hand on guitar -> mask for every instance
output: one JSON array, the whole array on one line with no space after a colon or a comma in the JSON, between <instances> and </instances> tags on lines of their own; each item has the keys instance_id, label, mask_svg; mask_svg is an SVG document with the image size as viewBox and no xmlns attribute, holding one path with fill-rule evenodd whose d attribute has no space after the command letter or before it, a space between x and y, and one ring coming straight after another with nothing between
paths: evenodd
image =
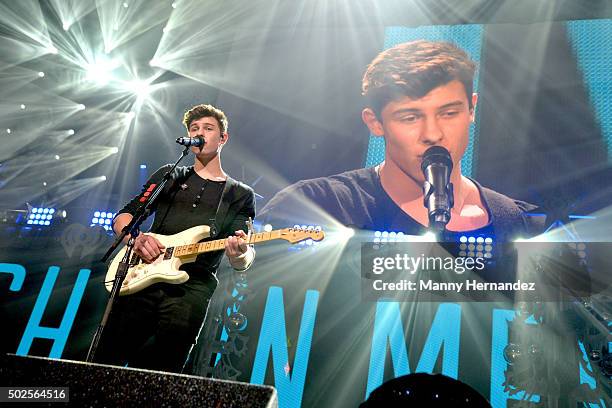
<instances>
[{"instance_id":1,"label":"hand on guitar","mask_svg":"<svg viewBox=\"0 0 612 408\"><path fill-rule=\"evenodd\" d=\"M140 233L136 239L134 244L133 251L146 263L150 263L157 259L162 252L166 247L158 240L156 238L145 233Z\"/></svg>"},{"instance_id":2,"label":"hand on guitar","mask_svg":"<svg viewBox=\"0 0 612 408\"><path fill-rule=\"evenodd\" d=\"M235 231L235 236L230 236L226 239L225 250L226 255L230 258L235 258L240 256L246 252L248 247L247 242L246 244L247 235L243 230Z\"/></svg>"},{"instance_id":3,"label":"hand on guitar","mask_svg":"<svg viewBox=\"0 0 612 408\"><path fill-rule=\"evenodd\" d=\"M230 265L236 270L243 271L249 268L255 257L255 252L251 247L247 245L247 234L241 230L235 232L235 235L227 238L225 244L225 252L228 258Z\"/></svg>"}]
</instances>

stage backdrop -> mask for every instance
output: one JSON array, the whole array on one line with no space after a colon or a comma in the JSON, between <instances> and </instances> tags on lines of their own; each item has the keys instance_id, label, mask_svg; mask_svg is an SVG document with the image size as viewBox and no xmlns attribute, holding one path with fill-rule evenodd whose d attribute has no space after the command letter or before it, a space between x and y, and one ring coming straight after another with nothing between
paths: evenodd
<instances>
[{"instance_id":1,"label":"stage backdrop","mask_svg":"<svg viewBox=\"0 0 612 408\"><path fill-rule=\"evenodd\" d=\"M361 299L358 242L390 237L396 231L360 231L357 241L341 242L331 239L318 244L270 244L259 249L256 264L246 275L237 275L224 267L219 271L220 285L189 367L195 373L271 385L278 388L280 407L319 406L354 407L385 380L411 372L440 372L472 385L498 408L510 406L510 401L528 397L537 407L540 394L526 396L520 389L534 379L514 378L518 393L504 390L508 366L504 356L510 336L509 326L517 317L513 304L386 302L369 302ZM512 196L537 198L540 191L561 191L573 218L598 217L581 221L578 236L568 235L570 240L611 239L603 225L611 225L605 211L591 215L588 206L605 207L594 198L604 181L612 148L612 106L609 102L611 83L608 68L612 60L612 22L607 20L521 25L510 24L420 27L390 27L386 30L385 48L410 39L424 38L451 41L466 49L480 65L476 89L481 95L468 151L462 165L463 172ZM0 284L2 291L2 351L82 360L103 310L106 293L103 288L105 266L97 261L111 240L102 228L90 228L88 222L66 224L55 232L15 227L2 242ZM559 372L563 383L589 389L601 396L601 407L607 391L598 381L583 344L575 337L571 354L555 357L568 360ZM385 154L379 138L370 140L364 164L378 164ZM332 230L340 228L323 220L318 225ZM305 224L296 214L295 224ZM541 388L549 395L547 382Z\"/></svg>"}]
</instances>

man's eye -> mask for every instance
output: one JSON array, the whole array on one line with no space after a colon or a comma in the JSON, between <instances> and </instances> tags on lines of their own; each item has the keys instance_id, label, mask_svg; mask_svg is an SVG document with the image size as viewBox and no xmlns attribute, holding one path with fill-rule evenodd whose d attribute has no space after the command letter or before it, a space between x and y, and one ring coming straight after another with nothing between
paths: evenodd
<instances>
[{"instance_id":1,"label":"man's eye","mask_svg":"<svg viewBox=\"0 0 612 408\"><path fill-rule=\"evenodd\" d=\"M447 117L453 117L458 115L459 113L459 111L446 111L442 113L442 116Z\"/></svg>"},{"instance_id":2,"label":"man's eye","mask_svg":"<svg viewBox=\"0 0 612 408\"><path fill-rule=\"evenodd\" d=\"M410 123L411 122L415 122L418 118L418 116L416 115L408 115L410 116L405 116L401 118L401 121Z\"/></svg>"}]
</instances>

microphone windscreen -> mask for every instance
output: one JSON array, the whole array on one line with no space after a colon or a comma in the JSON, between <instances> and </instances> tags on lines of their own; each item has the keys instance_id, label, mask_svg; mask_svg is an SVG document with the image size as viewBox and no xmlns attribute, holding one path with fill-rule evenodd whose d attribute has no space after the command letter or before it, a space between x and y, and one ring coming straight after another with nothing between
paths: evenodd
<instances>
[{"instance_id":1,"label":"microphone windscreen","mask_svg":"<svg viewBox=\"0 0 612 408\"><path fill-rule=\"evenodd\" d=\"M441 146L432 146L425 151L421 165L421 170L424 172L426 168L432 164L441 164L446 166L449 168L449 172L452 171L453 165L452 160L450 154L447 149Z\"/></svg>"}]
</instances>

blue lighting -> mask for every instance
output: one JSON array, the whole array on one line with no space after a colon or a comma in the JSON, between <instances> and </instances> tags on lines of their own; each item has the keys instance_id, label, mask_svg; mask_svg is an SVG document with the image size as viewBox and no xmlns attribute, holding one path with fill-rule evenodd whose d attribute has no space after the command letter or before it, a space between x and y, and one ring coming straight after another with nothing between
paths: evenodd
<instances>
[{"instance_id":1,"label":"blue lighting","mask_svg":"<svg viewBox=\"0 0 612 408\"><path fill-rule=\"evenodd\" d=\"M27 225L33 225L48 226L52 224L53 214L57 211L53 208L45 207L32 207L29 212L27 216Z\"/></svg>"},{"instance_id":2,"label":"blue lighting","mask_svg":"<svg viewBox=\"0 0 612 408\"><path fill-rule=\"evenodd\" d=\"M400 242L404 241L406 236L403 232L399 231L400 232L392 231L374 231L374 237L373 242Z\"/></svg>"},{"instance_id":3,"label":"blue lighting","mask_svg":"<svg viewBox=\"0 0 612 408\"><path fill-rule=\"evenodd\" d=\"M146 169L147 167L147 165L145 164L140 164L140 169Z\"/></svg>"},{"instance_id":4,"label":"blue lighting","mask_svg":"<svg viewBox=\"0 0 612 408\"><path fill-rule=\"evenodd\" d=\"M107 231L112 232L112 220L115 215L112 211L105 211L95 210L91 219L90 226L101 226Z\"/></svg>"},{"instance_id":5,"label":"blue lighting","mask_svg":"<svg viewBox=\"0 0 612 408\"><path fill-rule=\"evenodd\" d=\"M459 247L460 251L458 255L462 257L475 257L473 256L488 258L493 258L493 241L492 237L484 236L483 235L473 236L462 235L459 239L460 244Z\"/></svg>"}]
</instances>

